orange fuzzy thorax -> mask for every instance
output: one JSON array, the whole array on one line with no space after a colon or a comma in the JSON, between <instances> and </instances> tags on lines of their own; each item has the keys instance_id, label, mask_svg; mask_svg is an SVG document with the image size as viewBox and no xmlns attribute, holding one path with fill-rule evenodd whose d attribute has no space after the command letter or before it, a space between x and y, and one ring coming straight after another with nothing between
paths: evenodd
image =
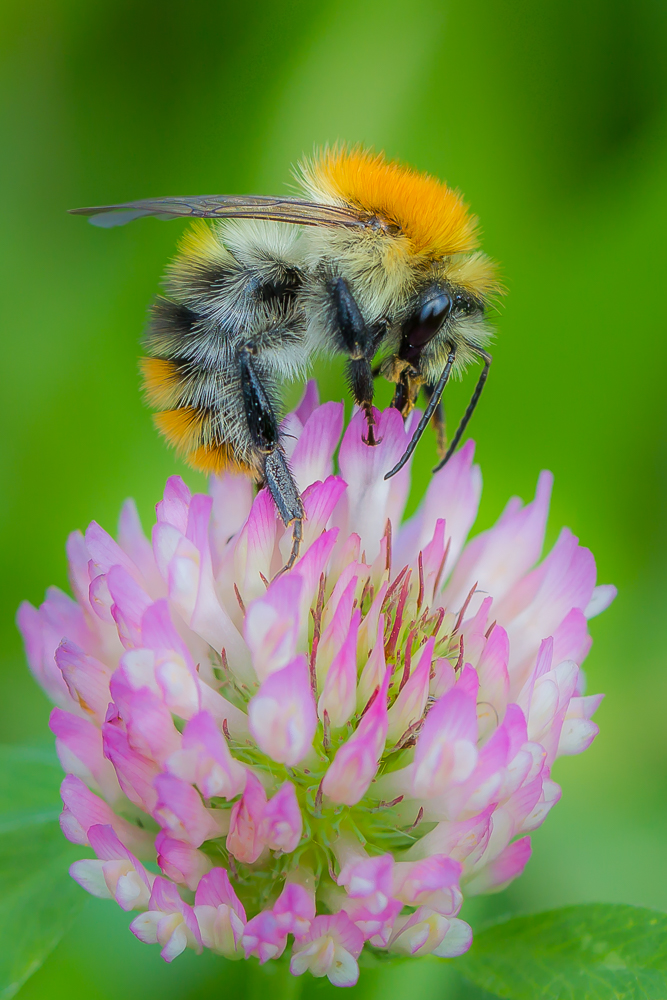
<instances>
[{"instance_id":1,"label":"orange fuzzy thorax","mask_svg":"<svg viewBox=\"0 0 667 1000\"><path fill-rule=\"evenodd\" d=\"M334 148L324 150L301 166L301 175L310 195L321 201L350 204L397 226L411 242L416 253L436 260L453 254L469 252L477 247L476 223L458 193L434 177L386 159L384 155L360 149L351 150Z\"/></svg>"}]
</instances>

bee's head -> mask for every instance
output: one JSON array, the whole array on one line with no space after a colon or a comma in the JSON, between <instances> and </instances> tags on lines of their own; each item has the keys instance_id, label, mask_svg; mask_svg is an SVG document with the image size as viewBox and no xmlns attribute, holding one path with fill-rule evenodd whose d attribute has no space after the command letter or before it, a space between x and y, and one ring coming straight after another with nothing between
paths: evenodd
<instances>
[{"instance_id":1,"label":"bee's head","mask_svg":"<svg viewBox=\"0 0 667 1000\"><path fill-rule=\"evenodd\" d=\"M400 358L418 368L421 355L435 338L446 339L448 331L467 317L475 316L482 319L484 312L484 303L467 291L440 283L434 283L424 289L409 302L401 328L401 341L398 354Z\"/></svg>"},{"instance_id":2,"label":"bee's head","mask_svg":"<svg viewBox=\"0 0 667 1000\"><path fill-rule=\"evenodd\" d=\"M486 258L471 261L456 262L456 267L434 269L408 299L402 313L396 355L398 360L409 367L420 380L433 385L445 363L449 351L453 348L456 353L455 371L459 373L472 361L478 349L487 347L493 333L486 322L486 314L491 301L490 294L497 288L492 270L484 266Z\"/></svg>"}]
</instances>

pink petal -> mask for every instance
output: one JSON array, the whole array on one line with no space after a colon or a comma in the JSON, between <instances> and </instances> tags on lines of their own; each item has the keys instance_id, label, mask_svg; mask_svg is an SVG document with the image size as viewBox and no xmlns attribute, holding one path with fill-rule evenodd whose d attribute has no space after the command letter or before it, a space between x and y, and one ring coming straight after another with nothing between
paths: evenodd
<instances>
[{"instance_id":1,"label":"pink petal","mask_svg":"<svg viewBox=\"0 0 667 1000\"><path fill-rule=\"evenodd\" d=\"M216 907L220 905L227 905L235 912L242 922L246 923L246 912L231 884L226 869L217 866L202 878L197 888L195 899L196 905L208 905Z\"/></svg>"},{"instance_id":2,"label":"pink petal","mask_svg":"<svg viewBox=\"0 0 667 1000\"><path fill-rule=\"evenodd\" d=\"M161 698L146 686L134 691L125 678L123 668L119 668L112 677L111 687L114 701L120 712L125 723L131 749L162 765L169 756L181 747L181 737L174 724L171 713Z\"/></svg>"},{"instance_id":3,"label":"pink petal","mask_svg":"<svg viewBox=\"0 0 667 1000\"><path fill-rule=\"evenodd\" d=\"M272 673L283 668L294 658L301 625L300 614L302 593L305 583L299 575L285 574L273 581L264 594L255 600L247 607L244 626L245 639L251 652L255 670L260 680L264 680Z\"/></svg>"},{"instance_id":4,"label":"pink petal","mask_svg":"<svg viewBox=\"0 0 667 1000\"><path fill-rule=\"evenodd\" d=\"M103 742L105 755L113 765L121 787L130 800L136 805L148 812L152 812L158 798L152 784L159 771L159 766L155 761L133 750L130 746L127 734L114 723L106 723L103 727ZM107 818L103 822L111 822Z\"/></svg>"},{"instance_id":5,"label":"pink petal","mask_svg":"<svg viewBox=\"0 0 667 1000\"><path fill-rule=\"evenodd\" d=\"M322 781L322 790L332 801L349 805L354 805L362 798L376 774L379 760L385 745L388 724L387 719L387 693L391 670L387 668L383 683L372 705L366 712L353 734L338 750Z\"/></svg>"},{"instance_id":6,"label":"pink petal","mask_svg":"<svg viewBox=\"0 0 667 1000\"><path fill-rule=\"evenodd\" d=\"M152 546L144 534L141 523L134 500L128 498L122 506L119 522L118 537L119 546L138 568L149 592L154 599L163 595L163 588L154 558Z\"/></svg>"},{"instance_id":7,"label":"pink petal","mask_svg":"<svg viewBox=\"0 0 667 1000\"><path fill-rule=\"evenodd\" d=\"M465 890L467 895L475 895L502 891L507 885L522 873L530 857L532 848L530 837L523 837L509 845L489 864L482 869L466 886Z\"/></svg>"},{"instance_id":8,"label":"pink petal","mask_svg":"<svg viewBox=\"0 0 667 1000\"><path fill-rule=\"evenodd\" d=\"M167 523L173 525L182 535L186 532L191 494L189 489L180 476L173 475L169 478L165 486L164 497L156 506L157 519L159 523Z\"/></svg>"},{"instance_id":9,"label":"pink petal","mask_svg":"<svg viewBox=\"0 0 667 1000\"><path fill-rule=\"evenodd\" d=\"M328 402L316 408L305 422L303 429L290 458L290 467L300 490L305 490L309 485L318 481L324 481L333 472L333 456L338 444L343 426L343 403Z\"/></svg>"},{"instance_id":10,"label":"pink petal","mask_svg":"<svg viewBox=\"0 0 667 1000\"><path fill-rule=\"evenodd\" d=\"M304 535L301 549L305 551L321 534L326 528L341 497L347 488L347 484L339 476L330 476L322 482L315 482L305 490L302 498L305 512ZM290 535L286 535L285 541L291 545Z\"/></svg>"},{"instance_id":11,"label":"pink petal","mask_svg":"<svg viewBox=\"0 0 667 1000\"><path fill-rule=\"evenodd\" d=\"M55 651L55 660L73 699L99 723L103 722L111 697L109 687L112 670L94 657L86 654L74 643L64 639Z\"/></svg>"},{"instance_id":12,"label":"pink petal","mask_svg":"<svg viewBox=\"0 0 667 1000\"><path fill-rule=\"evenodd\" d=\"M493 594L495 605L529 569L539 557L542 547L553 477L545 471L539 478L535 500L523 508L517 498L510 501L500 519L494 527L474 538L466 547L457 563L443 596L446 606L453 608L459 608L476 582L480 592ZM474 598L470 610L475 611L477 605Z\"/></svg>"},{"instance_id":13,"label":"pink petal","mask_svg":"<svg viewBox=\"0 0 667 1000\"><path fill-rule=\"evenodd\" d=\"M253 487L251 479L247 475L225 472L219 476L212 476L209 480L209 492L213 500L210 529L214 559L218 561L213 567L215 574L219 572L222 554L235 535L240 531L250 512L253 500Z\"/></svg>"},{"instance_id":14,"label":"pink petal","mask_svg":"<svg viewBox=\"0 0 667 1000\"><path fill-rule=\"evenodd\" d=\"M249 702L248 709L250 731L262 750L276 761L293 766L305 757L311 748L317 724L317 719L307 663L304 656L299 656L287 666L269 676L262 684L259 691Z\"/></svg>"},{"instance_id":15,"label":"pink petal","mask_svg":"<svg viewBox=\"0 0 667 1000\"><path fill-rule=\"evenodd\" d=\"M475 700L457 685L437 701L428 714L417 742L414 765L414 789L416 797L425 798L440 794L451 784L463 781L470 776L477 761L477 716Z\"/></svg>"},{"instance_id":16,"label":"pink petal","mask_svg":"<svg viewBox=\"0 0 667 1000\"><path fill-rule=\"evenodd\" d=\"M254 501L248 518L237 539L234 555L234 578L246 606L255 598L264 594L266 587L261 578L269 581L272 577L272 564L276 542L277 526L277 517L275 505L267 489L262 489L257 495Z\"/></svg>"},{"instance_id":17,"label":"pink petal","mask_svg":"<svg viewBox=\"0 0 667 1000\"><path fill-rule=\"evenodd\" d=\"M294 785L287 780L267 803L264 809L260 832L260 837L268 846L270 850L290 853L295 850L301 839L303 828L303 820Z\"/></svg>"},{"instance_id":18,"label":"pink petal","mask_svg":"<svg viewBox=\"0 0 667 1000\"><path fill-rule=\"evenodd\" d=\"M414 563L419 550L424 550L433 537L439 518L446 522L446 532L449 543L447 565L441 577L441 583L445 580L458 558L469 531L476 518L482 487L480 468L472 465L475 448L475 443L469 439L461 449L454 454L446 466L432 477L425 496L416 515L400 529L396 543L396 567Z\"/></svg>"},{"instance_id":19,"label":"pink petal","mask_svg":"<svg viewBox=\"0 0 667 1000\"><path fill-rule=\"evenodd\" d=\"M100 525L93 521L88 527L85 534L86 547L96 571L95 575L105 574L115 565L121 566L139 582L141 577L138 568L122 549Z\"/></svg>"},{"instance_id":20,"label":"pink petal","mask_svg":"<svg viewBox=\"0 0 667 1000\"><path fill-rule=\"evenodd\" d=\"M363 439L367 436L366 416L361 410L355 414L345 431L339 454L339 464L342 476L349 486L342 503L346 509L347 531L359 534L368 559L374 559L379 549L387 517L391 518L395 531L398 527L409 485L409 465L390 480L384 480L384 476L398 461L407 446L409 440L399 411L391 408L380 413L374 409L376 421L376 438L380 443L373 447L365 444Z\"/></svg>"},{"instance_id":21,"label":"pink petal","mask_svg":"<svg viewBox=\"0 0 667 1000\"><path fill-rule=\"evenodd\" d=\"M435 643L435 639L430 638L422 649L418 663L407 682L398 695L388 714L388 727L387 739L390 744L397 742L406 731L421 718L424 712L429 691L430 675Z\"/></svg>"},{"instance_id":22,"label":"pink petal","mask_svg":"<svg viewBox=\"0 0 667 1000\"><path fill-rule=\"evenodd\" d=\"M597 616L611 604L617 595L617 588L612 585L598 585L594 589L587 605L584 610L587 619Z\"/></svg>"},{"instance_id":23,"label":"pink petal","mask_svg":"<svg viewBox=\"0 0 667 1000\"><path fill-rule=\"evenodd\" d=\"M287 931L283 931L271 909L259 913L248 922L243 932L243 946L247 957L256 955L261 965L269 960L279 958L285 949L287 938Z\"/></svg>"},{"instance_id":24,"label":"pink petal","mask_svg":"<svg viewBox=\"0 0 667 1000\"><path fill-rule=\"evenodd\" d=\"M291 933L298 939L308 932L316 913L315 896L313 891L307 889L297 881L287 882L280 895L273 906L273 914L281 930Z\"/></svg>"},{"instance_id":25,"label":"pink petal","mask_svg":"<svg viewBox=\"0 0 667 1000\"><path fill-rule=\"evenodd\" d=\"M125 648L131 648L141 645L141 623L143 615L152 602L148 594L122 566L113 566L106 575L106 583L113 602L111 609L111 615L117 626L120 638Z\"/></svg>"},{"instance_id":26,"label":"pink petal","mask_svg":"<svg viewBox=\"0 0 667 1000\"><path fill-rule=\"evenodd\" d=\"M74 774L89 784L93 784L108 798L112 801L120 796L120 789L110 762L104 757L101 730L90 721L55 707L50 714L49 727L56 737L56 748L61 765L67 773Z\"/></svg>"},{"instance_id":27,"label":"pink petal","mask_svg":"<svg viewBox=\"0 0 667 1000\"><path fill-rule=\"evenodd\" d=\"M123 844L136 854L145 856L150 852L152 840L149 834L116 815L107 803L89 790L79 778L69 774L61 784L61 796L65 806L60 821L62 830L67 839L75 843L88 844L88 832L91 827L97 825L110 825Z\"/></svg>"},{"instance_id":28,"label":"pink petal","mask_svg":"<svg viewBox=\"0 0 667 1000\"><path fill-rule=\"evenodd\" d=\"M226 841L227 850L241 862L252 864L258 859L264 849L265 844L260 835L260 829L267 800L265 791L259 780L252 772L248 772L246 787L240 800L234 804L231 814L230 828Z\"/></svg>"},{"instance_id":29,"label":"pink petal","mask_svg":"<svg viewBox=\"0 0 667 1000\"><path fill-rule=\"evenodd\" d=\"M362 612L358 608L354 613L348 633L333 660L327 672L323 691L318 702L318 714L321 720L327 711L332 728L339 728L347 722L355 711L357 691L357 641Z\"/></svg>"},{"instance_id":30,"label":"pink petal","mask_svg":"<svg viewBox=\"0 0 667 1000\"><path fill-rule=\"evenodd\" d=\"M170 837L165 831L161 831L156 838L157 862L164 875L177 883L186 885L190 890L195 890L199 885L202 878L212 867L212 861L201 851L184 841Z\"/></svg>"},{"instance_id":31,"label":"pink petal","mask_svg":"<svg viewBox=\"0 0 667 1000\"><path fill-rule=\"evenodd\" d=\"M67 635L67 625L64 620L61 628L54 628L43 613L44 605L38 610L24 600L18 609L16 621L23 638L29 667L35 679L53 702L65 709L76 710L77 706L73 700L63 677L56 664L54 654L59 644ZM78 612L78 607L72 603Z\"/></svg>"},{"instance_id":32,"label":"pink petal","mask_svg":"<svg viewBox=\"0 0 667 1000\"><path fill-rule=\"evenodd\" d=\"M185 840L194 847L198 847L206 840L219 835L219 829L206 809L199 795L191 785L169 774L156 775L154 783L157 794L157 801L152 813L160 824L176 838Z\"/></svg>"},{"instance_id":33,"label":"pink petal","mask_svg":"<svg viewBox=\"0 0 667 1000\"><path fill-rule=\"evenodd\" d=\"M367 661L363 668L359 681L357 691L357 708L360 712L366 705L373 694L381 685L386 673L386 663L384 649L384 632L385 622L384 615L380 615L375 628L374 644Z\"/></svg>"},{"instance_id":34,"label":"pink petal","mask_svg":"<svg viewBox=\"0 0 667 1000\"><path fill-rule=\"evenodd\" d=\"M205 798L223 797L230 801L245 788L246 770L231 754L226 741L209 711L202 711L189 720L183 732L182 749L179 749L167 759L167 769L177 777L197 786Z\"/></svg>"},{"instance_id":35,"label":"pink petal","mask_svg":"<svg viewBox=\"0 0 667 1000\"><path fill-rule=\"evenodd\" d=\"M497 624L485 644L477 665L477 671L479 678L479 689L478 704L489 710L489 726L494 727L504 716L509 694L509 676L507 667L509 659L509 642L506 630Z\"/></svg>"}]
</instances>

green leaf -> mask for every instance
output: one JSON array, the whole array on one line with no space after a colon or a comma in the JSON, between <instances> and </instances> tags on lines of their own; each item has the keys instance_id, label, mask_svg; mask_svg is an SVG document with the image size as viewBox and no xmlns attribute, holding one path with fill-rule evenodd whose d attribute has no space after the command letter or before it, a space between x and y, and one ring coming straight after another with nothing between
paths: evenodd
<instances>
[{"instance_id":1,"label":"green leaf","mask_svg":"<svg viewBox=\"0 0 667 1000\"><path fill-rule=\"evenodd\" d=\"M86 901L86 895L68 875L69 864L87 852L65 840L57 820L61 809L59 789L63 774L53 749L16 746L0 746L0 942L0 1000L12 997L29 976L40 966L56 945Z\"/></svg>"},{"instance_id":2,"label":"green leaf","mask_svg":"<svg viewBox=\"0 0 667 1000\"><path fill-rule=\"evenodd\" d=\"M470 951L455 963L455 968L472 982L506 1000L660 1000L667 998L667 915L656 911L627 905L592 904L568 907L531 916L515 918L477 934Z\"/></svg>"}]
</instances>

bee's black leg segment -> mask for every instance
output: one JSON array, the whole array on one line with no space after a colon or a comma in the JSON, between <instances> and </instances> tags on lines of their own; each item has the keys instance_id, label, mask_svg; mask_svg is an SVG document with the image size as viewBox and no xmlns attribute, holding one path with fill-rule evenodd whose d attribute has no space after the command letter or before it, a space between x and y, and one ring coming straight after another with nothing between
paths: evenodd
<instances>
[{"instance_id":1,"label":"bee's black leg segment","mask_svg":"<svg viewBox=\"0 0 667 1000\"><path fill-rule=\"evenodd\" d=\"M370 363L366 358L349 360L347 367L347 378L356 403L365 411L368 428L367 444L373 446L377 444L374 432L375 420L372 407L374 391L372 369Z\"/></svg>"},{"instance_id":2,"label":"bee's black leg segment","mask_svg":"<svg viewBox=\"0 0 667 1000\"><path fill-rule=\"evenodd\" d=\"M365 322L358 305L344 278L339 277L334 280L331 290L336 313L336 322L340 336L346 351L354 361L366 357L372 342L372 334Z\"/></svg>"},{"instance_id":3,"label":"bee's black leg segment","mask_svg":"<svg viewBox=\"0 0 667 1000\"><path fill-rule=\"evenodd\" d=\"M439 402L450 375L455 359L455 350L451 347L446 364L434 389L431 397L405 452L395 467L384 476L385 481L401 470L413 453Z\"/></svg>"},{"instance_id":4,"label":"bee's black leg segment","mask_svg":"<svg viewBox=\"0 0 667 1000\"><path fill-rule=\"evenodd\" d=\"M344 349L349 354L347 373L350 386L356 403L365 411L368 428L367 444L373 445L377 444L374 433L374 418L372 406L374 392L373 371L370 363L382 334L380 329L372 330L367 326L356 301L345 279L339 276L332 284L331 289L335 310L337 327Z\"/></svg>"},{"instance_id":5,"label":"bee's black leg segment","mask_svg":"<svg viewBox=\"0 0 667 1000\"><path fill-rule=\"evenodd\" d=\"M440 470L449 460L453 454L472 416L478 402L487 379L493 356L478 348L476 352L484 361L484 367L479 378L473 394L463 417L448 449L443 459L433 470L434 473Z\"/></svg>"},{"instance_id":6,"label":"bee's black leg segment","mask_svg":"<svg viewBox=\"0 0 667 1000\"><path fill-rule=\"evenodd\" d=\"M401 374L399 381L396 384L396 388L390 406L399 410L404 417L408 414L411 403L410 390L406 369Z\"/></svg>"},{"instance_id":7,"label":"bee's black leg segment","mask_svg":"<svg viewBox=\"0 0 667 1000\"><path fill-rule=\"evenodd\" d=\"M268 452L278 445L278 425L271 402L253 364L251 350L246 348L239 351L239 361L244 408L250 434L254 445L262 452Z\"/></svg>"},{"instance_id":8,"label":"bee's black leg segment","mask_svg":"<svg viewBox=\"0 0 667 1000\"><path fill-rule=\"evenodd\" d=\"M264 463L264 474L266 485L272 496L282 519L286 526L291 523L293 527L291 552L287 562L280 572L284 572L293 566L299 555L303 529L304 509L298 489L282 451L277 448L266 456Z\"/></svg>"},{"instance_id":9,"label":"bee's black leg segment","mask_svg":"<svg viewBox=\"0 0 667 1000\"><path fill-rule=\"evenodd\" d=\"M432 416L432 421L436 435L437 449L439 458L443 458L447 450L446 433L446 423L443 403L441 398L438 402ZM436 387L424 385L423 389L428 403L432 397Z\"/></svg>"},{"instance_id":10,"label":"bee's black leg segment","mask_svg":"<svg viewBox=\"0 0 667 1000\"><path fill-rule=\"evenodd\" d=\"M251 351L247 349L238 353L244 406L250 435L255 448L262 454L264 480L285 525L293 524L293 547L285 569L292 567L298 555L302 533L304 510L299 491L280 446L278 425L271 402L253 364Z\"/></svg>"},{"instance_id":11,"label":"bee's black leg segment","mask_svg":"<svg viewBox=\"0 0 667 1000\"><path fill-rule=\"evenodd\" d=\"M275 502L280 515L285 525L302 520L304 516L304 511L300 495L296 484L287 464L285 457L277 446L273 451L266 455L264 459L264 474L265 482Z\"/></svg>"}]
</instances>

